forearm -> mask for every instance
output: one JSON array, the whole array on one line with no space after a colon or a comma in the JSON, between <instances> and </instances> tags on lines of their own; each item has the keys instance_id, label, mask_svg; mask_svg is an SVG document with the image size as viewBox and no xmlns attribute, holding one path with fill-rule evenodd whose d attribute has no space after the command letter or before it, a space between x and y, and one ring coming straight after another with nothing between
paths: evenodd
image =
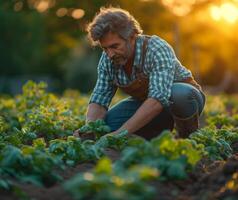
<instances>
[{"instance_id":1,"label":"forearm","mask_svg":"<svg viewBox=\"0 0 238 200\"><path fill-rule=\"evenodd\" d=\"M136 112L128 121L123 124L117 132L123 130L128 130L129 133L133 133L135 132L144 126L148 123L156 116L161 112L163 108L160 102L155 99L152 98L148 98L140 107Z\"/></svg>"},{"instance_id":2,"label":"forearm","mask_svg":"<svg viewBox=\"0 0 238 200\"><path fill-rule=\"evenodd\" d=\"M86 117L86 122L90 121L94 121L98 119L104 119L105 116L107 111L104 107L100 105L95 103L92 103L88 105Z\"/></svg>"}]
</instances>

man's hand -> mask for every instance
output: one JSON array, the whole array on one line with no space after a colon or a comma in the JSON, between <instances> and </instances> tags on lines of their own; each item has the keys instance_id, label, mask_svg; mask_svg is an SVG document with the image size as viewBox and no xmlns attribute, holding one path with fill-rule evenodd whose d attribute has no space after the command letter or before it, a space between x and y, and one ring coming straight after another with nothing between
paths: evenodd
<instances>
[{"instance_id":1,"label":"man's hand","mask_svg":"<svg viewBox=\"0 0 238 200\"><path fill-rule=\"evenodd\" d=\"M78 137L79 137L81 132L80 133L80 129L78 129L73 132L73 136Z\"/></svg>"},{"instance_id":2,"label":"man's hand","mask_svg":"<svg viewBox=\"0 0 238 200\"><path fill-rule=\"evenodd\" d=\"M95 136L94 133L91 132L83 133L79 130L81 129L78 129L73 132L73 136L78 137L83 140L95 140Z\"/></svg>"},{"instance_id":3,"label":"man's hand","mask_svg":"<svg viewBox=\"0 0 238 200\"><path fill-rule=\"evenodd\" d=\"M117 131L113 131L113 132L108 133L102 136L113 136L118 133Z\"/></svg>"}]
</instances>

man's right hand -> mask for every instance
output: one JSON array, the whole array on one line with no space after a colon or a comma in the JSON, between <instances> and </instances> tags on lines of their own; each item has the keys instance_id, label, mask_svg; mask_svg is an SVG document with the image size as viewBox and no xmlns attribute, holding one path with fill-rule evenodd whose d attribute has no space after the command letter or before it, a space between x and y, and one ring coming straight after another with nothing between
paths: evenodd
<instances>
[{"instance_id":1,"label":"man's right hand","mask_svg":"<svg viewBox=\"0 0 238 200\"><path fill-rule=\"evenodd\" d=\"M78 137L84 141L85 140L95 140L95 136L94 133L90 132L86 133L83 133L79 130L81 129L78 129L73 132L73 136Z\"/></svg>"}]
</instances>

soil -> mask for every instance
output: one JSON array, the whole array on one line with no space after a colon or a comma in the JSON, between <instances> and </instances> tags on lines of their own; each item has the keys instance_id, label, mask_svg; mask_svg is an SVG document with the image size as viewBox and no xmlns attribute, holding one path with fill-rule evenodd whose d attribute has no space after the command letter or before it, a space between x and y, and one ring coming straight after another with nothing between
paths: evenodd
<instances>
[{"instance_id":1,"label":"soil","mask_svg":"<svg viewBox=\"0 0 238 200\"><path fill-rule=\"evenodd\" d=\"M157 194L155 200L224 200L232 200L238 199L238 176L233 176L238 173L238 153L235 153L232 157L225 161L213 161L213 162L203 159L197 164L195 170L189 174L189 176L186 180L182 180L162 182L151 182L151 185L155 187L157 191ZM40 200L72 200L69 194L66 193L60 184L57 184L53 186L48 188L40 187L35 186L31 184L26 184L18 183L19 188L26 193L29 199ZM67 168L61 175L65 180L69 179L79 172L83 172L91 170L95 164L93 163L84 163L72 168ZM11 193L3 191L0 191L0 200L13 200L20 199ZM120 157L119 153L113 150L107 149L106 154L114 161ZM235 187L230 188L226 187L228 181L233 180L233 186Z\"/></svg>"}]
</instances>

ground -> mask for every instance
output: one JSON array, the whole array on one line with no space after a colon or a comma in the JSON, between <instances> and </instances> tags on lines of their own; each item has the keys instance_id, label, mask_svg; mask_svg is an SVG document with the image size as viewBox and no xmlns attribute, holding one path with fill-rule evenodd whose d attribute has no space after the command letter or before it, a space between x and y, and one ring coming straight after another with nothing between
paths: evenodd
<instances>
[{"instance_id":1,"label":"ground","mask_svg":"<svg viewBox=\"0 0 238 200\"><path fill-rule=\"evenodd\" d=\"M238 170L238 153L234 152L234 155L226 161L216 161L212 162L205 159L202 159L196 166L194 171L190 173L188 179L183 180L160 182L157 181L149 183L156 188L157 192L155 200L175 200L173 199L182 200L206 200L225 199L230 200L238 198L238 178L237 174ZM42 188L35 186L31 184L26 184L18 183L19 188L26 193L27 193L30 199L45 200L56 200L60 199L67 200L72 200L71 196L64 191L60 184L57 184L47 188ZM68 169L62 172L61 176L66 180L72 177L79 172L84 172L90 170L94 167L94 163L84 163ZM7 192L0 192L1 200L15 200L17 197ZM112 160L116 160L120 157L119 153L113 150L107 149L106 153ZM234 147L238 145L235 143Z\"/></svg>"}]
</instances>

